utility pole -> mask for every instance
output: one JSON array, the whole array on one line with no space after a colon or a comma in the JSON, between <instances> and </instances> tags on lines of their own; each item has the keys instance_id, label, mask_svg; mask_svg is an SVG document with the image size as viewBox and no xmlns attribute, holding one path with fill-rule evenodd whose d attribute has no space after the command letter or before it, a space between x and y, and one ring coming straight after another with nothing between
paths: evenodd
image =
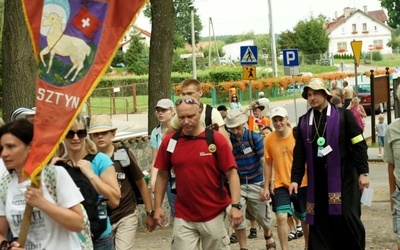
<instances>
[{"instance_id":1,"label":"utility pole","mask_svg":"<svg viewBox=\"0 0 400 250\"><path fill-rule=\"evenodd\" d=\"M212 29L212 30L214 41L216 53L217 54L218 64L221 65L219 53L218 44L217 42L215 33L213 23L211 17L210 20L210 26Z\"/></svg>"},{"instance_id":2,"label":"utility pole","mask_svg":"<svg viewBox=\"0 0 400 250\"><path fill-rule=\"evenodd\" d=\"M191 31L192 49L192 58L193 74L192 74L194 79L197 79L196 61L196 50L195 39L194 22L194 8L193 1L189 6L189 7L191 11Z\"/></svg>"},{"instance_id":3,"label":"utility pole","mask_svg":"<svg viewBox=\"0 0 400 250\"><path fill-rule=\"evenodd\" d=\"M269 12L270 31L271 47L272 65L274 73L274 77L278 77L277 61L276 50L275 36L273 27L272 8L271 4L271 0L268 0Z\"/></svg>"},{"instance_id":4,"label":"utility pole","mask_svg":"<svg viewBox=\"0 0 400 250\"><path fill-rule=\"evenodd\" d=\"M209 19L209 50L208 54L209 60L208 67L211 68L212 59L211 56L211 23L212 25L211 16Z\"/></svg>"}]
</instances>

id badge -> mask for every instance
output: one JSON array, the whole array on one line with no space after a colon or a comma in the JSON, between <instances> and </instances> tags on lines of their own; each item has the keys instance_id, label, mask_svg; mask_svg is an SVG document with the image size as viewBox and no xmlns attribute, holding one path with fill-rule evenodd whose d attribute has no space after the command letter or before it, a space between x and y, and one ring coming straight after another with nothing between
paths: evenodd
<instances>
[{"instance_id":1,"label":"id badge","mask_svg":"<svg viewBox=\"0 0 400 250\"><path fill-rule=\"evenodd\" d=\"M246 154L248 154L252 152L252 149L250 147L246 147L248 148L243 149L243 153Z\"/></svg>"},{"instance_id":2,"label":"id badge","mask_svg":"<svg viewBox=\"0 0 400 250\"><path fill-rule=\"evenodd\" d=\"M319 145L317 152L317 157L323 157L324 156L322 152L324 148L320 146Z\"/></svg>"}]
</instances>

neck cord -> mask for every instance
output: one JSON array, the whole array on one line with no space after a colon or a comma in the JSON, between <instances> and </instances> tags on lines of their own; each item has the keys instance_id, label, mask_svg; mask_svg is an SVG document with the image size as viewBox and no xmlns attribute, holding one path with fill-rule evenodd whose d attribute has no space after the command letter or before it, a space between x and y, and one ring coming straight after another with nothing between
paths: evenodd
<instances>
[{"instance_id":1,"label":"neck cord","mask_svg":"<svg viewBox=\"0 0 400 250\"><path fill-rule=\"evenodd\" d=\"M313 143L315 140L318 134L318 137L321 137L321 135L320 135L318 130L319 130L320 125L322 118L322 114L321 112L320 117L318 122L318 126L315 119L315 115L313 116L313 120L314 126L316 130L316 134L315 132L313 139L310 141L309 137L309 133L310 133L309 129L307 127L307 142L309 143ZM323 128L322 136L324 135L326 130L327 124L326 120L325 122L324 129Z\"/></svg>"}]
</instances>

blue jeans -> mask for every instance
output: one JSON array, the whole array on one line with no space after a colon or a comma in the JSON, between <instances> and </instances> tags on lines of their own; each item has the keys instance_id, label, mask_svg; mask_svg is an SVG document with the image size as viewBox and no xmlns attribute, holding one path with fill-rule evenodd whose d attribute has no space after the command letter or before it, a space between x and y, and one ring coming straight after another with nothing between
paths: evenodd
<instances>
[{"instance_id":1,"label":"blue jeans","mask_svg":"<svg viewBox=\"0 0 400 250\"><path fill-rule=\"evenodd\" d=\"M171 187L175 182L175 178L170 178L172 179L168 180L167 191L167 195L169 203L171 210L171 217L175 217L174 212L175 214L175 207L174 203L176 198L176 194L172 193L171 191Z\"/></svg>"},{"instance_id":2,"label":"blue jeans","mask_svg":"<svg viewBox=\"0 0 400 250\"><path fill-rule=\"evenodd\" d=\"M94 241L93 244L94 250L114 250L114 247L112 238L112 234L110 232L110 234L102 238L100 238Z\"/></svg>"}]
</instances>

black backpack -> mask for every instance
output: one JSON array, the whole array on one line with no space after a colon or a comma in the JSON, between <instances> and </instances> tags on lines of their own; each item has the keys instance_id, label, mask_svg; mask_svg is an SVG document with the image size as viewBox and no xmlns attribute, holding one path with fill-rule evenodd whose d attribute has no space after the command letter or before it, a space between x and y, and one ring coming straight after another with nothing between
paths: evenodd
<instances>
[{"instance_id":1,"label":"black backpack","mask_svg":"<svg viewBox=\"0 0 400 250\"><path fill-rule=\"evenodd\" d=\"M67 171L79 189L84 198L82 204L87 212L90 223L90 227L92 236L92 240L97 240L101 235L107 228L107 219L99 219L97 207L98 198L98 194L97 192L86 176L84 176L79 168L71 167L66 163L62 161L58 161L55 165L64 167ZM89 154L83 158L91 162L94 159L96 155L92 154Z\"/></svg>"}]
</instances>

